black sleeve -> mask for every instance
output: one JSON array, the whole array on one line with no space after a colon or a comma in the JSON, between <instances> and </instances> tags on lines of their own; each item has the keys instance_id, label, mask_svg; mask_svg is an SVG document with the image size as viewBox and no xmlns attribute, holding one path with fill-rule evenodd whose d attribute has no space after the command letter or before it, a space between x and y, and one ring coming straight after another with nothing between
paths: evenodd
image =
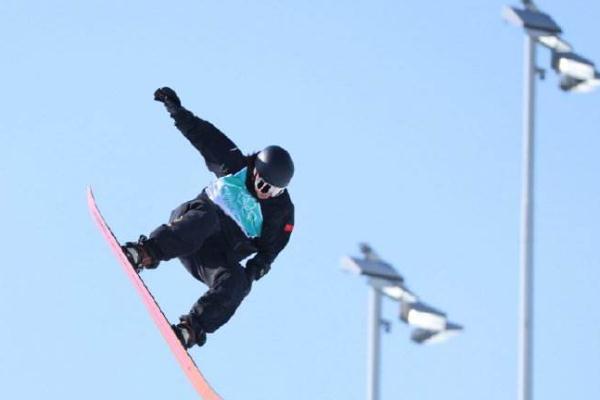
<instances>
[{"instance_id":1,"label":"black sleeve","mask_svg":"<svg viewBox=\"0 0 600 400\"><path fill-rule=\"evenodd\" d=\"M246 166L246 160L242 153L232 141L222 132L209 122L196 117L194 114L182 107L175 113L171 116L175 121L175 125L191 143L201 154L204 158L208 169L219 177L234 173Z\"/></svg>"},{"instance_id":2,"label":"black sleeve","mask_svg":"<svg viewBox=\"0 0 600 400\"><path fill-rule=\"evenodd\" d=\"M283 216L265 224L260 238L257 241L258 253L253 257L253 261L265 266L270 266L278 255L285 247L288 243L292 232L294 228L294 206L290 203L287 211Z\"/></svg>"}]
</instances>

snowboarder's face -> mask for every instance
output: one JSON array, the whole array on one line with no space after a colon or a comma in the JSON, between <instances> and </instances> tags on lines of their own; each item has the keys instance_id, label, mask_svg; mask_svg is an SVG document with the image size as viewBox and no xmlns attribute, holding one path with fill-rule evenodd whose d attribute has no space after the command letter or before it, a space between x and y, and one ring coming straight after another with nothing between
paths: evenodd
<instances>
[{"instance_id":1,"label":"snowboarder's face","mask_svg":"<svg viewBox=\"0 0 600 400\"><path fill-rule=\"evenodd\" d=\"M254 173L254 189L256 194L259 199L263 200L278 196L280 194L284 191L284 188L281 188L271 185L261 178L255 168Z\"/></svg>"}]
</instances>

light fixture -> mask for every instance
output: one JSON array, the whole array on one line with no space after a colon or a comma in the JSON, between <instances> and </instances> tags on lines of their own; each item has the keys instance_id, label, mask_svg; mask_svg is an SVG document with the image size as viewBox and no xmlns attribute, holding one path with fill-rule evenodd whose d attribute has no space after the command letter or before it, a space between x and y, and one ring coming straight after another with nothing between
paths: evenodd
<instances>
[{"instance_id":1,"label":"light fixture","mask_svg":"<svg viewBox=\"0 0 600 400\"><path fill-rule=\"evenodd\" d=\"M404 302L413 303L417 301L417 296L411 292L405 287L401 285L384 285L381 289L384 294L389 297L395 300Z\"/></svg>"},{"instance_id":2,"label":"light fixture","mask_svg":"<svg viewBox=\"0 0 600 400\"><path fill-rule=\"evenodd\" d=\"M379 400L380 340L381 329L384 325L389 332L389 323L381 318L383 294L400 303L400 319L412 326L421 329L423 333L418 335L417 340L413 339L416 343L432 343L448 338L449 334L459 332L446 319L446 314L420 302L417 296L405 286L403 277L389 264L381 259L368 244L361 243L360 248L363 258L344 256L341 261L343 270L366 277L369 288L368 316L367 379L367 395L369 400Z\"/></svg>"},{"instance_id":3,"label":"light fixture","mask_svg":"<svg viewBox=\"0 0 600 400\"><path fill-rule=\"evenodd\" d=\"M560 88L567 91L582 92L590 91L600 85L600 78L595 70L593 63L573 53L571 45L560 37L562 30L550 16L540 11L532 0L522 0L525 9L518 9L514 7L504 7L502 12L503 18L513 24L525 28L525 51L524 64L525 80L524 85L523 152L522 189L521 209L519 309L518 324L518 400L531 400L533 396L532 386L533 376L533 330L534 326L533 311L533 283L534 207L533 197L534 193L535 106L536 76L543 76L544 69L538 67L536 60L537 44L541 44L552 50L552 66L561 76ZM434 336L425 331L415 333L417 341L432 340Z\"/></svg>"},{"instance_id":4,"label":"light fixture","mask_svg":"<svg viewBox=\"0 0 600 400\"><path fill-rule=\"evenodd\" d=\"M530 36L534 37L538 42L551 49L564 52L573 50L571 45L558 36L563 32L559 25L547 14L543 13L538 10L524 9L519 9L512 7L504 7L503 14L504 19L513 24L524 28Z\"/></svg>"},{"instance_id":5,"label":"light fixture","mask_svg":"<svg viewBox=\"0 0 600 400\"><path fill-rule=\"evenodd\" d=\"M434 331L430 330L417 328L411 334L411 340L419 344L431 344L443 342L451 337L455 336L460 333L464 329L460 325L448 322L446 326L443 330L438 331Z\"/></svg>"},{"instance_id":6,"label":"light fixture","mask_svg":"<svg viewBox=\"0 0 600 400\"><path fill-rule=\"evenodd\" d=\"M366 258L362 259L347 256L342 258L342 263L343 269L352 273L359 275L364 275L368 277L382 279L391 282L403 282L402 276L390 265L380 260Z\"/></svg>"},{"instance_id":7,"label":"light fixture","mask_svg":"<svg viewBox=\"0 0 600 400\"><path fill-rule=\"evenodd\" d=\"M503 15L504 19L513 24L522 27L526 29L535 36L559 35L562 31L558 25L549 15L537 10L527 9L520 9L508 6L503 9Z\"/></svg>"},{"instance_id":8,"label":"light fixture","mask_svg":"<svg viewBox=\"0 0 600 400\"><path fill-rule=\"evenodd\" d=\"M446 314L426 304L420 302L410 303L402 302L401 305L400 319L412 326L431 331L441 331L445 329L447 323Z\"/></svg>"},{"instance_id":9,"label":"light fixture","mask_svg":"<svg viewBox=\"0 0 600 400\"><path fill-rule=\"evenodd\" d=\"M568 52L572 51L572 46L557 35L549 35L545 34L537 37L537 40L543 45L553 50L560 52Z\"/></svg>"},{"instance_id":10,"label":"light fixture","mask_svg":"<svg viewBox=\"0 0 600 400\"><path fill-rule=\"evenodd\" d=\"M577 79L567 75L563 75L561 79L560 86L562 90L572 92L577 92L581 93L590 92L597 88L600 84L600 75L596 71L594 78L590 79L584 80Z\"/></svg>"},{"instance_id":11,"label":"light fixture","mask_svg":"<svg viewBox=\"0 0 600 400\"><path fill-rule=\"evenodd\" d=\"M559 52L555 51L552 55L552 66L558 73L569 76L576 79L583 80L587 80L594 79L596 74L594 63L572 52Z\"/></svg>"}]
</instances>

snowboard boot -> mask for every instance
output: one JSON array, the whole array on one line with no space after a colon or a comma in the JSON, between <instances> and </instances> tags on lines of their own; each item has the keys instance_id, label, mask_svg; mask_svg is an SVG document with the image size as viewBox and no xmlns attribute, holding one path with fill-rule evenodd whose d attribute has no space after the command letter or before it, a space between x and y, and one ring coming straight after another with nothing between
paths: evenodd
<instances>
[{"instance_id":1,"label":"snowboard boot","mask_svg":"<svg viewBox=\"0 0 600 400\"><path fill-rule=\"evenodd\" d=\"M133 242L126 242L121 248L129 261L133 266L136 272L139 273L144 269L153 269L157 267L160 261L156 256L155 253L149 245L147 236L141 235L139 238L137 243Z\"/></svg>"},{"instance_id":2,"label":"snowboard boot","mask_svg":"<svg viewBox=\"0 0 600 400\"><path fill-rule=\"evenodd\" d=\"M191 325L183 315L180 319L180 323L171 325L172 329L182 345L185 349L189 349L195 345L202 346L206 343L206 334L201 331L200 334L194 331Z\"/></svg>"}]
</instances>

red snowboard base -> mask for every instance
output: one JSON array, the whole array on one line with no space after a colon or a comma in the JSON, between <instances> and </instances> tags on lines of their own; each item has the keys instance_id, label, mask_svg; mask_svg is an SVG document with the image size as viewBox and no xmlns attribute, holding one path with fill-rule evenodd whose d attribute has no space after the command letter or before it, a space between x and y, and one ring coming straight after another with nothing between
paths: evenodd
<instances>
[{"instance_id":1,"label":"red snowboard base","mask_svg":"<svg viewBox=\"0 0 600 400\"><path fill-rule=\"evenodd\" d=\"M192 358L180 343L172 330L168 320L158 305L156 301L140 277L129 262L127 258L121 250L119 242L102 216L96 204L92 189L88 188L87 194L88 206L93 218L97 224L102 234L111 248L130 280L133 284L158 328L181 367L198 393L203 399L210 400L220 400L219 395L212 389L199 370Z\"/></svg>"}]
</instances>

